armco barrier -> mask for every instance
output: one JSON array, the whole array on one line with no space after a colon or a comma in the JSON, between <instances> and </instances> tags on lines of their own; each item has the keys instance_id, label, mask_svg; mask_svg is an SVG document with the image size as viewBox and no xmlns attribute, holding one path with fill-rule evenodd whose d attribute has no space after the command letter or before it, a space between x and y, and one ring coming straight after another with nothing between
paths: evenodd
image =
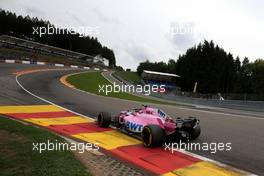
<instances>
[{"instance_id":1,"label":"armco barrier","mask_svg":"<svg viewBox=\"0 0 264 176\"><path fill-rule=\"evenodd\" d=\"M30 61L22 61L22 64L30 64Z\"/></svg>"},{"instance_id":2,"label":"armco barrier","mask_svg":"<svg viewBox=\"0 0 264 176\"><path fill-rule=\"evenodd\" d=\"M44 62L37 62L37 65L46 65L46 63Z\"/></svg>"},{"instance_id":3,"label":"armco barrier","mask_svg":"<svg viewBox=\"0 0 264 176\"><path fill-rule=\"evenodd\" d=\"M0 62L11 63L15 63L30 64L45 65L51 65L57 67L65 67L65 65L64 64L54 63L56 64L46 62L36 61L20 60L7 59L4 59L0 60ZM97 71L100 71L100 68L94 67L96 68L91 68L87 66L71 65L66 67L75 68L79 68L87 70L93 69ZM102 71L106 71L105 72L109 70L105 69L102 69Z\"/></svg>"},{"instance_id":4,"label":"armco barrier","mask_svg":"<svg viewBox=\"0 0 264 176\"><path fill-rule=\"evenodd\" d=\"M11 60L7 59L6 61L5 59L5 63L15 63L15 60Z\"/></svg>"},{"instance_id":5,"label":"armco barrier","mask_svg":"<svg viewBox=\"0 0 264 176\"><path fill-rule=\"evenodd\" d=\"M54 66L60 67L64 67L64 64L54 64Z\"/></svg>"},{"instance_id":6,"label":"armco barrier","mask_svg":"<svg viewBox=\"0 0 264 176\"><path fill-rule=\"evenodd\" d=\"M152 93L151 96L158 98L160 98L166 100L178 102L192 104L199 105L216 107L225 108L229 108L245 110L262 111L264 111L264 101L253 101L233 100L221 100L211 99L193 98L184 96L180 96L171 94L164 94ZM114 73L111 75L114 76L116 79L125 84L130 85L131 83L125 80L116 74Z\"/></svg>"},{"instance_id":7,"label":"armco barrier","mask_svg":"<svg viewBox=\"0 0 264 176\"><path fill-rule=\"evenodd\" d=\"M70 65L71 68L78 68L78 66L76 65Z\"/></svg>"},{"instance_id":8,"label":"armco barrier","mask_svg":"<svg viewBox=\"0 0 264 176\"><path fill-rule=\"evenodd\" d=\"M161 94L153 93L152 96L168 100L172 101L176 101L178 102L194 104L199 105L209 106L225 108L229 108L245 110L264 111L264 101L252 101L234 100L224 100L208 99L194 98L181 96L168 94Z\"/></svg>"}]
</instances>

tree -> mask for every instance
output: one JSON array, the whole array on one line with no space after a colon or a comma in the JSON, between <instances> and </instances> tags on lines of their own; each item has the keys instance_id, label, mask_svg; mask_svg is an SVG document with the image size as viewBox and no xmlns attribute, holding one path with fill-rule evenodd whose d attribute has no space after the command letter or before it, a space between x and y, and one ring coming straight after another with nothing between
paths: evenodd
<instances>
[{"instance_id":1,"label":"tree","mask_svg":"<svg viewBox=\"0 0 264 176\"><path fill-rule=\"evenodd\" d=\"M252 64L249 63L249 59L246 57L245 57L242 63L241 69L240 72L240 79L242 79L238 82L241 84L241 88L240 93L251 93L253 92L252 87Z\"/></svg>"},{"instance_id":2,"label":"tree","mask_svg":"<svg viewBox=\"0 0 264 176\"><path fill-rule=\"evenodd\" d=\"M253 92L261 95L263 100L264 98L264 60L260 59L259 59L255 61L253 65L252 63L252 86Z\"/></svg>"},{"instance_id":3,"label":"tree","mask_svg":"<svg viewBox=\"0 0 264 176\"><path fill-rule=\"evenodd\" d=\"M116 62L115 56L113 50L101 45L101 44L96 37L92 37L88 36L81 37L78 33L74 34L67 32L68 30L63 28L61 29L57 28L48 21L40 20L35 17L31 18L30 16L22 17L24 16L15 16L17 14L6 11L0 9L0 19L1 23L0 28L0 35L4 34L13 36L28 40L32 40L41 43L73 51L83 53L89 55L95 56L99 54L109 60L110 66L115 66ZM45 34L41 38L38 34L33 34L33 28L44 27L48 28L48 26L53 27L57 31L61 32L53 35Z\"/></svg>"},{"instance_id":4,"label":"tree","mask_svg":"<svg viewBox=\"0 0 264 176\"><path fill-rule=\"evenodd\" d=\"M258 94L258 99L264 100L264 60L260 59L257 60L252 64L246 56L243 60L241 65L240 57L233 58L232 54L226 52L212 41L205 41L187 50L185 54L179 56L177 62L171 59L169 60L167 64L163 62L149 62L148 60L139 64L137 71L140 75L144 69L146 70L175 73L181 76L177 82L183 91L192 91L195 83L198 82L197 91L201 93L234 93L247 94L251 93Z\"/></svg>"},{"instance_id":5,"label":"tree","mask_svg":"<svg viewBox=\"0 0 264 176\"><path fill-rule=\"evenodd\" d=\"M192 91L195 82L199 82L198 83L197 91L201 93L228 93L233 91L234 85L234 81L236 78L236 67L235 62L231 53L227 53L221 48L212 41L208 42L206 39L204 42L197 45L187 50L185 54L179 56L179 57L176 63L173 59L169 60L167 64L163 62L156 62L152 63L148 61L144 62L139 65L137 70L140 75L143 70L148 70L173 73L180 75L179 82L180 87L185 91Z\"/></svg>"},{"instance_id":6,"label":"tree","mask_svg":"<svg viewBox=\"0 0 264 176\"><path fill-rule=\"evenodd\" d=\"M235 78L234 75L234 62L232 54L228 53L228 54L221 48L212 41L208 42L206 39L203 44L199 43L198 46L195 46L187 50L185 54L180 56L176 64L176 74L181 75L180 85L182 88L182 90L188 91L192 90L195 82L199 82L198 83L197 91L201 93L219 93L217 92L226 93L231 92L233 87L233 82Z\"/></svg>"}]
</instances>

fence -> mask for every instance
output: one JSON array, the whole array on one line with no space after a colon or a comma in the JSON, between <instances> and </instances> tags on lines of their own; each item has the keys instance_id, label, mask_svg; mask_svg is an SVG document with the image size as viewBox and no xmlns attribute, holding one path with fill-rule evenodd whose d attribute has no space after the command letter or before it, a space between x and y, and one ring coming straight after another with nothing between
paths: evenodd
<instances>
[{"instance_id":1,"label":"fence","mask_svg":"<svg viewBox=\"0 0 264 176\"><path fill-rule=\"evenodd\" d=\"M185 103L200 105L227 108L239 109L248 110L263 111L264 113L264 101L259 101L239 100L223 100L215 99L201 98L197 98L185 96L181 96L173 94L164 94L152 93L151 95L155 97L156 97L172 101L175 101Z\"/></svg>"}]
</instances>

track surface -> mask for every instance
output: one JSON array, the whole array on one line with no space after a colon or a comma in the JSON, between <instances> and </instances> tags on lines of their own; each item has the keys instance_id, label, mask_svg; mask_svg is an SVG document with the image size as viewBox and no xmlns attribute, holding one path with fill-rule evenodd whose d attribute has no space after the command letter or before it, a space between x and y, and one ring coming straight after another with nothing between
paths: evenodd
<instances>
[{"instance_id":1,"label":"track surface","mask_svg":"<svg viewBox=\"0 0 264 176\"><path fill-rule=\"evenodd\" d=\"M264 119L260 118L263 114L253 115L248 115L248 112L239 111L239 112L230 110L226 113L195 109L171 106L155 105L156 107L160 107L173 116L195 116L201 120L202 135L200 137L196 142L232 142L232 150L228 152L218 152L215 154L203 151L192 151L192 152L236 167L245 170L261 175L264 175L264 133ZM67 71L57 71L41 72L24 75L18 78L19 82L27 89L33 93L52 102L77 112L93 117L100 111L109 111L114 113L124 109L132 108L142 104L133 102L103 97L96 96L74 90L65 86L60 83L59 78L66 74L81 71L79 70L69 70ZM10 73L19 70L34 68L39 68L44 66L39 66L15 64L0 64L0 105L27 104L44 104L43 102L33 97L25 92L16 84L15 76Z\"/></svg>"}]
</instances>

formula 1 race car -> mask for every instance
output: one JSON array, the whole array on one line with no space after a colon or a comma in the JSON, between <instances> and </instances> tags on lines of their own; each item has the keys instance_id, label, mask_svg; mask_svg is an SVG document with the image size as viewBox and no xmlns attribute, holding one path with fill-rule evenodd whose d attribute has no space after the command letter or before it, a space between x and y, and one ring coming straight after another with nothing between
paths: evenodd
<instances>
[{"instance_id":1,"label":"formula 1 race car","mask_svg":"<svg viewBox=\"0 0 264 176\"><path fill-rule=\"evenodd\" d=\"M201 131L199 124L199 120L193 117L191 117L184 119L179 117L174 120L170 117L163 111L161 109L153 108L143 105L142 108L138 108L130 110L122 111L118 114L114 116L111 116L110 113L104 112L99 113L97 119L97 123L100 127L105 128L109 127L110 125L130 135L140 138L143 142L144 146L149 147L162 145L165 141L169 140L182 139L180 138L191 140L196 139L200 135Z\"/></svg>"}]
</instances>

